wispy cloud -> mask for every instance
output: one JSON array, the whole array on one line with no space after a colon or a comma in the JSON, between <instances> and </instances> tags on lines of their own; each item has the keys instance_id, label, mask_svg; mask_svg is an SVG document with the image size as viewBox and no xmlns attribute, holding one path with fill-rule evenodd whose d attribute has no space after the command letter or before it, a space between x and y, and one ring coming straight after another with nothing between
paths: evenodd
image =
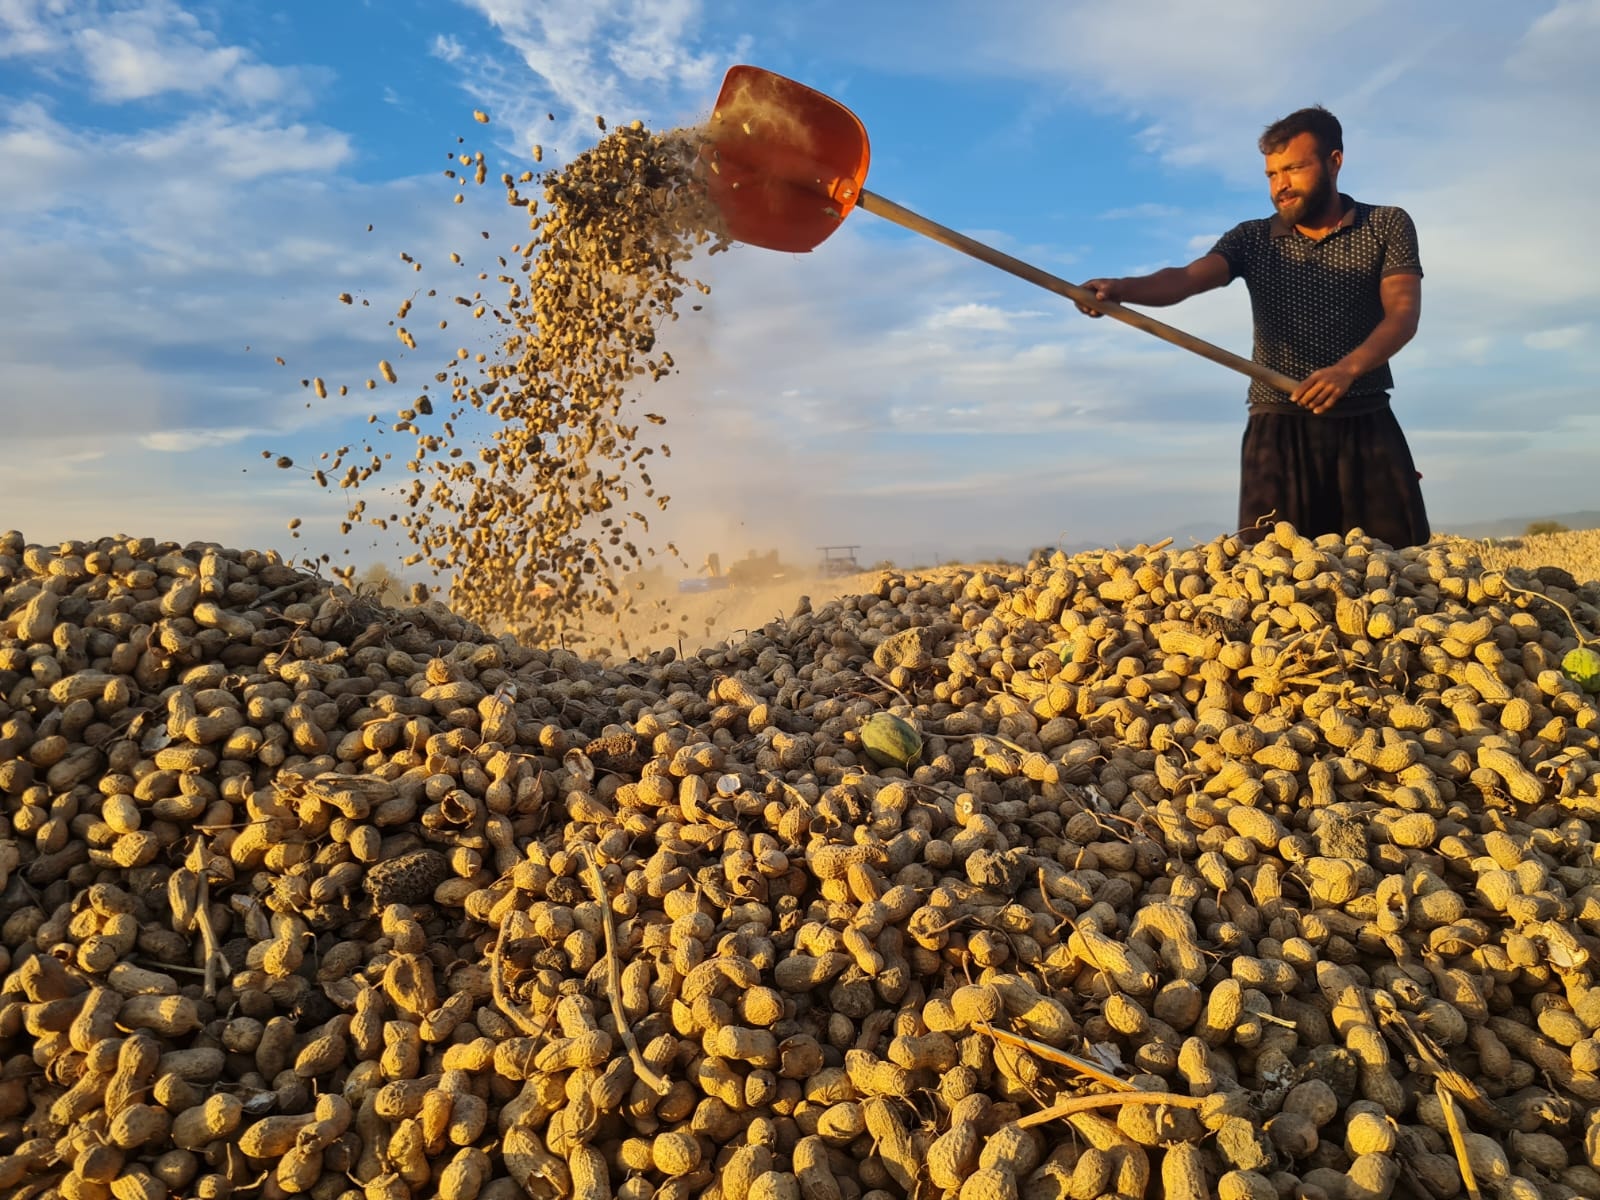
<instances>
[{"instance_id":1,"label":"wispy cloud","mask_svg":"<svg viewBox=\"0 0 1600 1200\"><path fill-rule=\"evenodd\" d=\"M170 430L139 435L137 442L144 449L166 453L182 453L234 444L248 438L261 436L263 430L243 427L239 428Z\"/></svg>"},{"instance_id":2,"label":"wispy cloud","mask_svg":"<svg viewBox=\"0 0 1600 1200\"><path fill-rule=\"evenodd\" d=\"M718 56L696 46L703 16L699 0L464 0L477 10L520 52L527 67L548 83L556 99L575 107L594 107L623 97L640 85L701 87L713 81Z\"/></svg>"},{"instance_id":3,"label":"wispy cloud","mask_svg":"<svg viewBox=\"0 0 1600 1200\"><path fill-rule=\"evenodd\" d=\"M1591 79L1596 55L1600 50L1600 3L1595 0L1558 0L1553 6L1534 20L1517 44L1507 63L1508 69L1517 76L1540 85L1565 80Z\"/></svg>"},{"instance_id":4,"label":"wispy cloud","mask_svg":"<svg viewBox=\"0 0 1600 1200\"><path fill-rule=\"evenodd\" d=\"M498 55L468 56L449 60L462 72L462 87L489 107L522 147L537 141L564 158L592 136L595 116L628 119L646 113L671 123L693 123L703 118L720 70L735 59L741 39L723 39L705 29L701 0L460 0L482 16L521 60L513 70ZM556 113L555 129L546 120L547 111Z\"/></svg>"},{"instance_id":5,"label":"wispy cloud","mask_svg":"<svg viewBox=\"0 0 1600 1200\"><path fill-rule=\"evenodd\" d=\"M0 58L7 58L43 55L61 47L66 39L59 22L52 14L60 8L43 0L0 0Z\"/></svg>"},{"instance_id":6,"label":"wispy cloud","mask_svg":"<svg viewBox=\"0 0 1600 1200\"><path fill-rule=\"evenodd\" d=\"M1584 342L1589 336L1589 326L1585 324L1574 324L1530 333L1524 337L1523 341L1531 350L1550 351L1570 349Z\"/></svg>"},{"instance_id":7,"label":"wispy cloud","mask_svg":"<svg viewBox=\"0 0 1600 1200\"><path fill-rule=\"evenodd\" d=\"M968 302L938 309L927 317L924 327L933 331L951 330L956 331L1002 333L1013 331L1019 323L1036 320L1047 315L1042 310L1032 309L1010 310L986 303Z\"/></svg>"},{"instance_id":8,"label":"wispy cloud","mask_svg":"<svg viewBox=\"0 0 1600 1200\"><path fill-rule=\"evenodd\" d=\"M458 63L464 58L466 53L465 48L459 39L453 36L444 34L436 34L430 43L430 53L435 57L447 63L454 64Z\"/></svg>"}]
</instances>

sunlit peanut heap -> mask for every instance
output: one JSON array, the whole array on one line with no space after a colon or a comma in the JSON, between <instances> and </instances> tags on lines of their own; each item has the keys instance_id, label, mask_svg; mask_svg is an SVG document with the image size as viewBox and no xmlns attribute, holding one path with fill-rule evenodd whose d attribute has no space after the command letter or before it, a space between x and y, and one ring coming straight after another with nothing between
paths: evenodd
<instances>
[{"instance_id":1,"label":"sunlit peanut heap","mask_svg":"<svg viewBox=\"0 0 1600 1200\"><path fill-rule=\"evenodd\" d=\"M0 534L0 1185L77 1196L552 1197L1344 1197L1461 1195L1464 1163L1486 1196L1600 1196L1599 709L1556 665L1600 620L1600 589L1555 572L1491 571L1455 546L1392 551L1358 536L1309 540L1282 525L1255 548L1233 540L1039 558L1025 567L881 573L872 586L696 654L598 662L489 635L437 603L390 610L260 552L117 537L45 547ZM922 751L904 770L871 765L857 731L886 712L914 725Z\"/></svg>"},{"instance_id":2,"label":"sunlit peanut heap","mask_svg":"<svg viewBox=\"0 0 1600 1200\"><path fill-rule=\"evenodd\" d=\"M671 451L644 432L665 422L656 414L627 417L644 379L657 380L673 370L673 356L656 340L686 292L710 290L683 274L682 266L699 247L725 248L694 174L699 140L691 130L651 134L637 122L612 132L564 167L541 175L544 205L523 198L511 174L503 177L509 203L529 211L531 235L499 260L506 298L493 309L480 293L455 298L476 317L490 316L507 330L493 357L459 348L433 382L450 387L450 410L436 421L428 387L391 427L417 439L407 469L414 477L388 493L395 515L368 516L366 498L353 501L343 528L399 525L415 548L405 565L424 564L449 579L452 607L471 620L524 631L533 641L551 643L580 617L614 612L621 596L618 580L659 549L650 543L647 508L668 505L650 477L650 457ZM336 475L351 447L343 447L318 481L358 490L381 470L383 458L369 444L370 462ZM459 155L481 184L486 170L482 155ZM393 383L396 371L385 361L379 371ZM412 348L416 339L401 325L400 339Z\"/></svg>"}]
</instances>

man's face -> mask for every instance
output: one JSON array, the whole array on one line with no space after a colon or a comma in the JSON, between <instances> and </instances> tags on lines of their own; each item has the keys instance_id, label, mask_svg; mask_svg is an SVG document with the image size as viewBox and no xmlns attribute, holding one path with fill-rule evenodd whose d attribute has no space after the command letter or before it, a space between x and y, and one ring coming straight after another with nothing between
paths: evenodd
<instances>
[{"instance_id":1,"label":"man's face","mask_svg":"<svg viewBox=\"0 0 1600 1200\"><path fill-rule=\"evenodd\" d=\"M1335 174L1341 155L1336 151L1325 159L1313 134L1303 132L1292 139L1280 149L1265 156L1265 170L1271 197L1279 215L1290 225L1301 224L1307 217L1322 213L1333 198L1335 190Z\"/></svg>"}]
</instances>

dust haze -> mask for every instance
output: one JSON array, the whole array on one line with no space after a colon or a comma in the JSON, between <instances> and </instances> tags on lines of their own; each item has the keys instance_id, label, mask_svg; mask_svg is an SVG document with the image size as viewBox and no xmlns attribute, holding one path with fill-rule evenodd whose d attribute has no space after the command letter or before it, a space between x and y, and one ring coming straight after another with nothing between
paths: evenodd
<instances>
[{"instance_id":1,"label":"dust haze","mask_svg":"<svg viewBox=\"0 0 1600 1200\"><path fill-rule=\"evenodd\" d=\"M718 124L742 128L749 135L782 143L810 153L814 150L814 130L796 116L791 106L781 98L782 84L774 76L755 77L742 77L735 82L727 99L719 102L710 122L702 128L703 135L715 139L719 134Z\"/></svg>"}]
</instances>

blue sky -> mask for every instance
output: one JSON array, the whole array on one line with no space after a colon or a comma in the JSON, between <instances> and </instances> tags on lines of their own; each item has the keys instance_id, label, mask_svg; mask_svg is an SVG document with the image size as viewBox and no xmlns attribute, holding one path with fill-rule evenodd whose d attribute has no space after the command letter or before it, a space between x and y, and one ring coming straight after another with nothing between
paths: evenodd
<instances>
[{"instance_id":1,"label":"blue sky","mask_svg":"<svg viewBox=\"0 0 1600 1200\"><path fill-rule=\"evenodd\" d=\"M534 141L552 166L594 141L596 113L661 128L703 120L728 65L746 61L802 79L854 108L873 140L870 188L1070 279L1138 272L1195 258L1233 223L1269 212L1254 138L1264 123L1305 102L1327 103L1346 125L1344 190L1371 202L1403 204L1417 221L1426 276L1421 334L1397 359L1395 404L1414 446L1436 528L1599 506L1592 480L1600 449L1595 125L1600 118L1600 0L1350 0L1333 11L1253 1L737 3L720 0L430 0L186 3L169 0L0 0L0 387L8 449L5 524L41 540L119 532L390 558L394 543L334 537L342 505L259 458L264 448L306 461L368 432L367 413L393 414L469 332L438 333L407 354L386 322L418 285L453 295L526 231L492 185L456 204L441 171L452 151L483 149L494 177L526 168ZM863 212L808 256L742 248L704 263L711 299L667 331L682 372L651 390L675 453L655 474L674 504L660 530L696 554L855 541L869 558L969 557L1045 544L1211 535L1232 523L1246 380L892 226ZM1208 340L1249 353L1248 299L1240 283L1157 315ZM317 403L298 381L312 375L351 385L350 397ZM394 361L401 384L365 390L380 357ZM306 537L291 544L284 523L298 514Z\"/></svg>"}]
</instances>

